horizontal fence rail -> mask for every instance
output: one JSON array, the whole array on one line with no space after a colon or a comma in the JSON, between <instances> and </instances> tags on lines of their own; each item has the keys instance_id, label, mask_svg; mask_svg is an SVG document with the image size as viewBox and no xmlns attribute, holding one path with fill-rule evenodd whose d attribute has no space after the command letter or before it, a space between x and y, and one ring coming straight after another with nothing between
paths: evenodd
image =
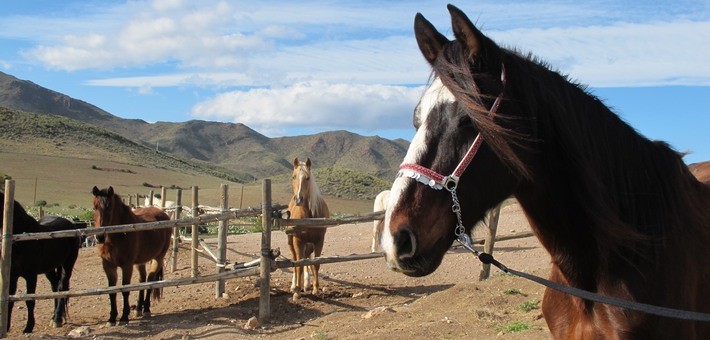
<instances>
[{"instance_id":1,"label":"horizontal fence rail","mask_svg":"<svg viewBox=\"0 0 710 340\"><path fill-rule=\"evenodd\" d=\"M168 228L172 227L189 226L196 224L203 224L209 222L216 222L221 220L234 219L246 217L257 217L261 215L261 208L250 208L252 209L237 210L216 214L202 215L197 217L162 221L120 225L101 227L37 233L32 233L14 234L12 238L15 241L19 241L76 237L107 234L111 233L143 231Z\"/></svg>"},{"instance_id":2,"label":"horizontal fence rail","mask_svg":"<svg viewBox=\"0 0 710 340\"><path fill-rule=\"evenodd\" d=\"M149 289L196 284L215 281L221 279L227 279L252 276L260 274L258 268L249 267L244 269L228 271L217 274L212 274L196 277L156 281L104 288L59 292L55 293L35 294L20 294L9 297L9 301L22 301L29 300L52 299L67 297L74 297L100 295L112 293L127 292Z\"/></svg>"}]
</instances>

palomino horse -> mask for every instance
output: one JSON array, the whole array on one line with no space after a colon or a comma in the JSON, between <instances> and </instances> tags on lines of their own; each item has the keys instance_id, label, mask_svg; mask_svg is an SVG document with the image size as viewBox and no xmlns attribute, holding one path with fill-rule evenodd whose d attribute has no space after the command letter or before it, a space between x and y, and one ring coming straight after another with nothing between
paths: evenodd
<instances>
[{"instance_id":1,"label":"palomino horse","mask_svg":"<svg viewBox=\"0 0 710 340\"><path fill-rule=\"evenodd\" d=\"M373 220L373 238L371 248L371 252L376 252L380 250L380 240L382 231L384 224L384 220ZM373 208L373 212L377 212L386 210L386 208L390 193L390 190L384 190L377 195L374 201Z\"/></svg>"},{"instance_id":2,"label":"palomino horse","mask_svg":"<svg viewBox=\"0 0 710 340\"><path fill-rule=\"evenodd\" d=\"M298 219L307 218L326 218L330 216L328 207L321 194L311 170L311 161L309 157L304 163L295 158L293 163L294 167L292 178L293 196L289 203L290 218ZM322 251L326 232L326 228L307 228L288 235L288 242L293 261L309 258L313 254L318 258ZM298 298L302 290L308 290L312 280L312 293L317 294L319 287L319 280L318 273L320 265L316 264L307 267L294 267L294 273L291 288L294 299ZM304 285L304 275L305 277L305 288Z\"/></svg>"},{"instance_id":3,"label":"palomino horse","mask_svg":"<svg viewBox=\"0 0 710 340\"><path fill-rule=\"evenodd\" d=\"M414 112L415 135L392 188L381 242L389 268L411 276L424 276L436 270L453 241L461 238L490 210L512 194L520 202L538 239L551 256L551 281L591 292L652 305L703 313L710 313L710 188L695 179L677 152L662 142L647 140L619 118L598 99L536 59L502 47L480 32L461 10L449 5L455 39L451 42L420 14L415 15L414 29L419 48L433 69L432 81ZM710 333L710 322L692 321L666 317L589 301L547 288L543 300L542 311L552 335L557 339L706 338Z\"/></svg>"},{"instance_id":4,"label":"palomino horse","mask_svg":"<svg viewBox=\"0 0 710 340\"><path fill-rule=\"evenodd\" d=\"M130 284L134 265L139 274L139 282L161 281L163 277L163 263L166 253L169 248L172 234L172 228L121 233L110 233L99 239L98 249L109 286L115 286L117 282L117 268L121 267L122 277L122 285ZM169 220L169 216L161 209L154 207L141 208L134 211L122 202L121 197L115 193L112 187L100 190L95 186L92 191L94 197L93 201L95 226L98 227ZM154 300L160 300L161 290L157 288L139 292L136 312L137 316L145 315L150 316L150 301L152 292ZM128 317L130 312L129 299L129 292L123 292L123 311L119 322L123 324L128 323ZM110 293L111 310L108 325L115 325L118 312L115 293ZM153 261L149 272L146 277L146 263Z\"/></svg>"},{"instance_id":5,"label":"palomino horse","mask_svg":"<svg viewBox=\"0 0 710 340\"><path fill-rule=\"evenodd\" d=\"M23 241L14 243L12 248L9 295L15 295L19 277L24 277L26 284L26 294L35 294L37 281L37 275L44 273L50 283L53 292L69 290L71 276L81 245L81 239L77 237ZM13 206L13 234L47 232L76 229L75 225L70 221L60 217L48 216L42 218L39 222L29 215L16 200ZM59 328L66 318L68 298L55 299L55 306L52 325ZM32 333L35 324L34 311L35 300L27 300L26 305L28 315L24 333ZM11 315L14 303L10 301L8 307L8 331L10 328ZM4 205L0 203L0 223L2 223L4 214ZM4 202L4 193L0 192L0 202Z\"/></svg>"}]
</instances>

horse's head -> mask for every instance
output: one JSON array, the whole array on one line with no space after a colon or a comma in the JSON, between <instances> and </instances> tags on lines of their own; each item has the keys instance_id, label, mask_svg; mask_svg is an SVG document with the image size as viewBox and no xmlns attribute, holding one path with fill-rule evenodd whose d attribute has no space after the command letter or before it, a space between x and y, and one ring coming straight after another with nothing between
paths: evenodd
<instances>
[{"instance_id":1,"label":"horse's head","mask_svg":"<svg viewBox=\"0 0 710 340\"><path fill-rule=\"evenodd\" d=\"M500 125L501 115L515 109L504 94L505 86L502 50L492 41L482 34L460 10L449 4L455 40L450 41L436 30L421 14L417 14L414 26L416 38L421 51L434 70L433 80L415 108L413 121L416 132L405 158L399 175L393 184L385 218L385 226L381 240L388 265L394 270L413 276L423 276L432 272L439 266L445 253L456 238L457 216L452 210L455 193L460 201L462 223L459 231L468 233L476 222L482 219L486 212L512 194L519 181L507 163L516 156L509 145L498 141L513 133Z\"/></svg>"},{"instance_id":2,"label":"horse's head","mask_svg":"<svg viewBox=\"0 0 710 340\"><path fill-rule=\"evenodd\" d=\"M94 212L94 223L95 227L108 226L121 224L119 219L120 215L118 211L123 204L118 195L114 193L114 189L110 185L108 188L99 190L96 186L93 186L92 192L94 196L93 200Z\"/></svg>"},{"instance_id":3,"label":"horse's head","mask_svg":"<svg viewBox=\"0 0 710 340\"><path fill-rule=\"evenodd\" d=\"M299 161L296 157L293 162L294 170L293 168L292 178L293 200L296 206L300 206L304 205L304 202L308 202L311 188L310 189L311 177L311 162L310 158L307 158L306 162Z\"/></svg>"}]
</instances>

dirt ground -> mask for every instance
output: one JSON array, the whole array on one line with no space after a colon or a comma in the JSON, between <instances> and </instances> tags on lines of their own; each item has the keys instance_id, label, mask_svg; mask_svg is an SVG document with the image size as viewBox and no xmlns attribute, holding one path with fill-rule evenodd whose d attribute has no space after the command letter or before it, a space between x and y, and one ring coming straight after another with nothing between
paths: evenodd
<instances>
[{"instance_id":1,"label":"dirt ground","mask_svg":"<svg viewBox=\"0 0 710 340\"><path fill-rule=\"evenodd\" d=\"M49 300L38 301L36 311L37 324L31 338L60 338L82 331L82 337L106 339L119 338L184 339L198 338L341 339L492 339L549 339L550 335L539 308L544 287L492 268L490 279L478 282L481 263L472 255L461 249L449 251L437 272L425 277L412 278L390 271L381 258L352 262L322 265L321 270L323 291L316 296L307 294L294 303L289 292L292 270L278 270L272 273L271 322L252 329L243 328L249 319L258 315L259 295L257 277L233 279L226 281L225 297L215 298L215 283L210 283L164 288L162 300L153 304L151 318L138 318L131 314L129 325L106 327L109 311L107 295L70 298L68 323L60 328L51 328L49 322L53 302ZM497 242L494 257L511 268L546 277L549 271L549 257L534 237ZM371 222L334 227L328 230L323 256L345 255L369 252L371 241ZM71 281L71 289L87 289L107 286L96 248L83 248ZM258 258L261 234L229 236L229 262L245 262ZM518 205L509 205L502 210L497 234L502 235L529 230L528 225ZM177 271L166 273L166 279L190 276L189 245L182 243L179 251ZM26 338L21 332L27 319L24 303L17 303L12 316L11 338ZM279 231L272 234L272 247L281 249L283 255L289 256L285 234ZM215 273L215 266L206 255L200 255L200 271L204 274ZM39 278L38 292L50 292L46 279ZM131 306L135 306L137 295L134 291L131 295ZM516 325L529 328L518 332L511 331ZM21 279L19 293L24 291L24 283ZM208 240L213 246L217 240Z\"/></svg>"}]
</instances>

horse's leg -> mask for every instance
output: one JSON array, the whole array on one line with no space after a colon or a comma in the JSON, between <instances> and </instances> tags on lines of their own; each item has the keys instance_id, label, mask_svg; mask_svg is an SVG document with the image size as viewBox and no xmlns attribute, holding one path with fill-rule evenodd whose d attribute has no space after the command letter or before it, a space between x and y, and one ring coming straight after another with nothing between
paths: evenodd
<instances>
[{"instance_id":1,"label":"horse's leg","mask_svg":"<svg viewBox=\"0 0 710 340\"><path fill-rule=\"evenodd\" d=\"M28 315L27 322L26 326L23 332L26 333L32 333L35 323L34 312L35 304L35 300L27 300L26 303ZM26 284L27 294L34 294L36 290L37 278L37 274L30 274L25 276Z\"/></svg>"},{"instance_id":2,"label":"horse's leg","mask_svg":"<svg viewBox=\"0 0 710 340\"><path fill-rule=\"evenodd\" d=\"M136 311L136 316L141 317L144 311L144 307L147 302L145 301L150 297L145 298L145 290L139 290ZM141 283L146 282L146 271L145 264L136 264L135 267L139 274L139 282Z\"/></svg>"},{"instance_id":3,"label":"horse's leg","mask_svg":"<svg viewBox=\"0 0 710 340\"><path fill-rule=\"evenodd\" d=\"M15 295L17 287L17 282L19 278L19 277L12 273L10 278L9 295ZM8 302L7 319L7 331L11 330L10 329L11 319L12 310L14 305L14 300L13 302L12 300Z\"/></svg>"},{"instance_id":4,"label":"horse's leg","mask_svg":"<svg viewBox=\"0 0 710 340\"><path fill-rule=\"evenodd\" d=\"M59 268L55 268L44 274L49 281L53 292L57 292L59 287L61 267ZM50 326L59 327L61 326L61 318L59 314L62 302L60 301L63 299L54 299L54 314L52 320L50 320Z\"/></svg>"},{"instance_id":5,"label":"horse's leg","mask_svg":"<svg viewBox=\"0 0 710 340\"><path fill-rule=\"evenodd\" d=\"M103 260L103 268L106 275L109 287L115 286L117 282L117 267L107 261ZM116 293L109 293L110 305L110 316L107 324L111 326L116 325L116 320L118 312L117 309L116 297Z\"/></svg>"},{"instance_id":6,"label":"horse's leg","mask_svg":"<svg viewBox=\"0 0 710 340\"><path fill-rule=\"evenodd\" d=\"M299 298L302 291L303 285L303 271L304 267L299 266L294 267L295 283L295 288L291 290L294 292L293 298L294 300ZM298 261L304 258L305 244L298 238L294 237L293 245L294 247L295 261Z\"/></svg>"},{"instance_id":7,"label":"horse's leg","mask_svg":"<svg viewBox=\"0 0 710 340\"><path fill-rule=\"evenodd\" d=\"M74 243L72 246L74 251L67 257L61 267L57 268L59 278L57 290L62 292L70 290L70 281L75 263L77 259L80 245ZM54 327L59 327L64 323L67 318L68 312L68 303L69 297L60 299L58 309L55 310Z\"/></svg>"},{"instance_id":8,"label":"horse's leg","mask_svg":"<svg viewBox=\"0 0 710 340\"><path fill-rule=\"evenodd\" d=\"M123 309L121 317L119 320L119 324L128 324L129 319L130 309L129 298L130 292L122 292L123 300ZM124 286L130 284L132 275L133 267L132 265L126 265L121 267L122 275L122 285Z\"/></svg>"},{"instance_id":9,"label":"horse's leg","mask_svg":"<svg viewBox=\"0 0 710 340\"><path fill-rule=\"evenodd\" d=\"M148 273L146 282L156 281L156 272L160 269L158 265L158 260L152 260ZM146 289L146 294L144 302L144 316L149 317L151 314L150 307L151 305L152 289Z\"/></svg>"},{"instance_id":10,"label":"horse's leg","mask_svg":"<svg viewBox=\"0 0 710 340\"><path fill-rule=\"evenodd\" d=\"M313 265L303 266L304 285L303 290L306 291L311 290L312 287ZM313 243L307 242L303 244L305 248L304 253L303 259L310 259L314 251Z\"/></svg>"},{"instance_id":11,"label":"horse's leg","mask_svg":"<svg viewBox=\"0 0 710 340\"><path fill-rule=\"evenodd\" d=\"M312 294L317 294L320 288L319 277L319 272L320 264L315 264L311 266L313 271L312 276L313 274L313 285ZM314 257L320 257L324 244L324 233L314 244Z\"/></svg>"},{"instance_id":12,"label":"horse's leg","mask_svg":"<svg viewBox=\"0 0 710 340\"><path fill-rule=\"evenodd\" d=\"M294 239L293 235L288 234L288 244L291 255L291 257L292 261L296 261L297 257L296 255L296 251L294 245ZM292 279L291 292L296 293L297 282L296 267L294 267L293 272Z\"/></svg>"}]
</instances>

